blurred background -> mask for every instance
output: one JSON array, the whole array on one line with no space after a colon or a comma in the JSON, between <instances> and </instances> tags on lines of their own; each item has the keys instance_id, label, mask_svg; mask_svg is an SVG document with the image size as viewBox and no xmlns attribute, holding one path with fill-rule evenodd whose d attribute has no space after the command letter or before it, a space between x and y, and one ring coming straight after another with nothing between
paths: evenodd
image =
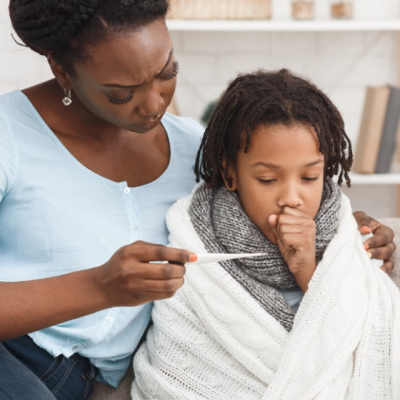
<instances>
[{"instance_id":1,"label":"blurred background","mask_svg":"<svg viewBox=\"0 0 400 400\"><path fill-rule=\"evenodd\" d=\"M270 9L269 19L237 21L240 15L228 21L220 20L197 20L195 11L186 21L177 13L176 18L168 20L177 60L180 64L177 89L174 100L175 112L201 121L206 110L225 88L228 82L240 72L248 72L258 68L273 69L285 67L310 79L329 95L344 116L347 131L355 148L359 132L365 94L367 86L398 85L400 77L399 55L400 41L400 13L399 0L353 0L351 15L344 15L344 19L332 16L332 0L314 0L311 15L293 14L293 3L308 3L312 1L270 0L256 0L268 2ZM30 86L53 77L44 58L16 44L11 36L12 30L8 15L8 1L2 1L0 7L0 94ZM354 209L361 209L375 217L399 216L399 198L400 176L395 173L398 167L395 160L390 180L377 176L356 180L351 189L343 189L351 198ZM172 7L180 7L196 0L172 0ZM220 2L203 0L203 7L211 6ZM231 0L232 7L237 6L238 0ZM240 0L245 6L247 0Z\"/></svg>"}]
</instances>

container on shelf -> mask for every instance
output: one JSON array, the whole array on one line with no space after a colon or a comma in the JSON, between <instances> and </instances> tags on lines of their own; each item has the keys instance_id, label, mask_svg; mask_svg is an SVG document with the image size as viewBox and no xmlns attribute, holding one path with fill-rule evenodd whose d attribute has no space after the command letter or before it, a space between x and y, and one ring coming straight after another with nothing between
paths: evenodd
<instances>
[{"instance_id":1,"label":"container on shelf","mask_svg":"<svg viewBox=\"0 0 400 400\"><path fill-rule=\"evenodd\" d=\"M170 0L170 10L167 16L170 19L228 19L232 20L239 19L248 20L265 19L271 19L271 0L184 0Z\"/></svg>"},{"instance_id":2,"label":"container on shelf","mask_svg":"<svg viewBox=\"0 0 400 400\"><path fill-rule=\"evenodd\" d=\"M334 19L351 19L353 16L353 1L351 0L332 0L331 3L331 17Z\"/></svg>"},{"instance_id":3,"label":"container on shelf","mask_svg":"<svg viewBox=\"0 0 400 400\"><path fill-rule=\"evenodd\" d=\"M292 18L298 20L309 20L314 19L314 0L292 0L291 4L292 14Z\"/></svg>"}]
</instances>

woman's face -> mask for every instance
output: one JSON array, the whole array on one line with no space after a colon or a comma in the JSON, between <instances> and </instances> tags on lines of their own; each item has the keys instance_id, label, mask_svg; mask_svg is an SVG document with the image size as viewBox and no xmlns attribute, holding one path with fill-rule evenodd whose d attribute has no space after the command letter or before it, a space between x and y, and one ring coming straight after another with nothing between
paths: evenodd
<instances>
[{"instance_id":1,"label":"woman's face","mask_svg":"<svg viewBox=\"0 0 400 400\"><path fill-rule=\"evenodd\" d=\"M297 208L315 219L322 197L324 178L324 157L319 151L319 143L315 134L310 127L302 125L285 126L280 124L271 126L259 126L253 131L248 153L238 152L236 169L230 172L233 184L232 188L237 191L243 208L245 212L271 242L276 243L275 237L268 223L268 217L272 214L279 214L284 207Z\"/></svg>"},{"instance_id":2,"label":"woman's face","mask_svg":"<svg viewBox=\"0 0 400 400\"><path fill-rule=\"evenodd\" d=\"M84 62L75 64L76 75L70 78L73 92L85 109L100 119L113 125L127 130L139 133L145 133L157 126L171 101L176 87L176 75L179 67L175 61L171 39L164 20L160 19L139 28L130 33L114 35L107 41L103 41L88 49L90 58Z\"/></svg>"}]
</instances>

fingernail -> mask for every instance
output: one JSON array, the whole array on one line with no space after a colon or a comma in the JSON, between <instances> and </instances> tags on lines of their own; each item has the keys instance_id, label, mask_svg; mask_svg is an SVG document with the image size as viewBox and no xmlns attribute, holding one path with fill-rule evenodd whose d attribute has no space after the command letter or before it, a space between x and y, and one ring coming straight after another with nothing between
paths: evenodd
<instances>
[{"instance_id":1,"label":"fingernail","mask_svg":"<svg viewBox=\"0 0 400 400\"><path fill-rule=\"evenodd\" d=\"M365 251L366 250L367 250L371 247L367 244L364 244Z\"/></svg>"},{"instance_id":2,"label":"fingernail","mask_svg":"<svg viewBox=\"0 0 400 400\"><path fill-rule=\"evenodd\" d=\"M367 253L370 259L371 257L372 259L372 253L371 252L367 252Z\"/></svg>"},{"instance_id":3,"label":"fingernail","mask_svg":"<svg viewBox=\"0 0 400 400\"><path fill-rule=\"evenodd\" d=\"M190 254L189 259L190 262L193 262L197 260L197 255L195 254Z\"/></svg>"},{"instance_id":4,"label":"fingernail","mask_svg":"<svg viewBox=\"0 0 400 400\"><path fill-rule=\"evenodd\" d=\"M364 234L371 233L371 229L367 226L363 226L361 229L362 233Z\"/></svg>"}]
</instances>

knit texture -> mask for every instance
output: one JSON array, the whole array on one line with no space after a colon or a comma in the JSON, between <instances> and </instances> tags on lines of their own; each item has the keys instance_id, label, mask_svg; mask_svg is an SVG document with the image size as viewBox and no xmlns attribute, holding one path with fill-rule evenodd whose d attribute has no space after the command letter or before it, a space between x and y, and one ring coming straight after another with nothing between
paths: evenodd
<instances>
[{"instance_id":1,"label":"knit texture","mask_svg":"<svg viewBox=\"0 0 400 400\"><path fill-rule=\"evenodd\" d=\"M289 289L298 290L299 286L281 254L278 246L270 242L246 214L243 209L237 194L228 190L224 186L216 190L210 189L203 185L194 193L189 212L193 226L209 252L224 253L268 253L266 257L248 258L225 261L220 263L261 305L264 309L280 322L289 331L293 326L294 313L285 300L281 292L275 289ZM321 260L324 251L336 232L340 202L340 191L336 183L328 178L325 182L321 204L315 220L316 224L316 255L317 261Z\"/></svg>"},{"instance_id":2,"label":"knit texture","mask_svg":"<svg viewBox=\"0 0 400 400\"><path fill-rule=\"evenodd\" d=\"M306 292L296 316L290 333L274 318L218 263L187 266L184 286L171 299L155 302L153 313L154 324L149 331L146 342L139 350L134 361L136 377L132 389L133 399L194 400L260 399L265 400L400 400L400 292L387 275L372 264L364 249L347 197L342 195L338 231L326 249ZM177 202L169 211L167 217L171 246L188 249L200 253L206 252L204 244L191 223L189 212L192 196Z\"/></svg>"}]
</instances>

